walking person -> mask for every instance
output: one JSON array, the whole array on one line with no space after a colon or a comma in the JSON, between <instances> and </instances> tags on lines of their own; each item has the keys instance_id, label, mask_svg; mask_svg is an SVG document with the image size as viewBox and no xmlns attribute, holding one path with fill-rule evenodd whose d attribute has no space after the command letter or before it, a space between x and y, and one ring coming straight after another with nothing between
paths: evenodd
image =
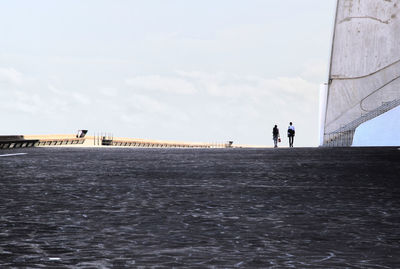
<instances>
[{"instance_id":1,"label":"walking person","mask_svg":"<svg viewBox=\"0 0 400 269\"><path fill-rule=\"evenodd\" d=\"M292 123L291 121L289 124L288 130L289 146L289 147L293 147L294 138L295 134L295 128Z\"/></svg>"},{"instance_id":2,"label":"walking person","mask_svg":"<svg viewBox=\"0 0 400 269\"><path fill-rule=\"evenodd\" d=\"M279 130L277 126L276 124L273 129L272 135L273 133L274 148L277 148L278 146L278 140L280 140Z\"/></svg>"}]
</instances>

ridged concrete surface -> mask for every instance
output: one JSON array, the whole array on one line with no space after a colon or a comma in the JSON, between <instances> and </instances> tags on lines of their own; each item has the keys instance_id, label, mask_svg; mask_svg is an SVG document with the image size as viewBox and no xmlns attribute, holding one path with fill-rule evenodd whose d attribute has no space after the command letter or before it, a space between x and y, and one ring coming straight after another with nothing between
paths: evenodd
<instances>
[{"instance_id":1,"label":"ridged concrete surface","mask_svg":"<svg viewBox=\"0 0 400 269\"><path fill-rule=\"evenodd\" d=\"M3 152L28 154L0 158L0 268L7 268L184 268L400 268L400 165L400 150L392 148L245 149L108 149L35 148Z\"/></svg>"}]
</instances>

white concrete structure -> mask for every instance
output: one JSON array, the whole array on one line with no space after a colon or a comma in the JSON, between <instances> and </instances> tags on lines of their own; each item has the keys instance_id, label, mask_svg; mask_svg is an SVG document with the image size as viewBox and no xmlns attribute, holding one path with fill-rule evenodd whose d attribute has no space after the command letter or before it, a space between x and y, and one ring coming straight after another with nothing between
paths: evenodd
<instances>
[{"instance_id":1,"label":"white concrete structure","mask_svg":"<svg viewBox=\"0 0 400 269\"><path fill-rule=\"evenodd\" d=\"M378 116L392 109L400 104L400 0L338 0L333 37L329 78L325 110L321 114L325 117L323 126L321 144L325 146L351 146L355 129L361 124Z\"/></svg>"}]
</instances>

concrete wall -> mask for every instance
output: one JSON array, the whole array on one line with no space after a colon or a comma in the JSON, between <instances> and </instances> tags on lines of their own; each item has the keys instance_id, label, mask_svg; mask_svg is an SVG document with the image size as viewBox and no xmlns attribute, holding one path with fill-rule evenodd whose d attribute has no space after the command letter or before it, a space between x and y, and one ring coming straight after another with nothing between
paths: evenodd
<instances>
[{"instance_id":1,"label":"concrete wall","mask_svg":"<svg viewBox=\"0 0 400 269\"><path fill-rule=\"evenodd\" d=\"M327 100L324 129L325 136L342 128L348 124L358 120L361 116L377 109L385 102L389 102L400 98L400 0L339 0L338 4L334 34Z\"/></svg>"}]
</instances>

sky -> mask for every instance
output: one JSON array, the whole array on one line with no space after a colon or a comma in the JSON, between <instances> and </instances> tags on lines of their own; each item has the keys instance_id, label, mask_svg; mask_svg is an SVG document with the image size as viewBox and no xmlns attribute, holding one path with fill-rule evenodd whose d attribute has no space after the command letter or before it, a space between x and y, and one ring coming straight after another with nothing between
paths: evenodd
<instances>
[{"instance_id":1,"label":"sky","mask_svg":"<svg viewBox=\"0 0 400 269\"><path fill-rule=\"evenodd\" d=\"M1 117L0 134L69 134L81 129L89 129L89 134L107 132L119 137L218 143L233 140L235 144L272 145L272 128L276 123L280 129L283 145L287 145L286 129L291 120L296 128L295 146L318 146L318 119L319 85L327 81L336 0L289 0L285 1L265 0L85 0L16 0L12 1L0 0L0 111Z\"/></svg>"},{"instance_id":2,"label":"sky","mask_svg":"<svg viewBox=\"0 0 400 269\"><path fill-rule=\"evenodd\" d=\"M400 126L400 106L399 106L379 116L361 124L356 130L354 136L353 142L353 146L400 146L400 137L398 129L398 126Z\"/></svg>"}]
</instances>

